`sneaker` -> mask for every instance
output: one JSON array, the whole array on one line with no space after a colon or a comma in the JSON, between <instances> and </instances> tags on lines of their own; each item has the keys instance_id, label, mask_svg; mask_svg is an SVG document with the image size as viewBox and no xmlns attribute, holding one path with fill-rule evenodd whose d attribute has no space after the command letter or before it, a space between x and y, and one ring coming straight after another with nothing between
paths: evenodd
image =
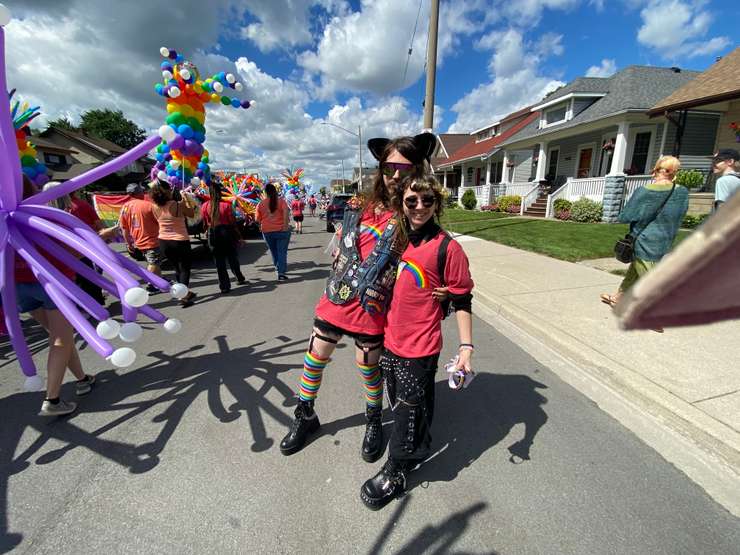
<instances>
[{"instance_id":1,"label":"sneaker","mask_svg":"<svg viewBox=\"0 0 740 555\"><path fill-rule=\"evenodd\" d=\"M280 274L279 276L278 274L278 281L284 281L288 280L288 276L284 274Z\"/></svg>"},{"instance_id":2,"label":"sneaker","mask_svg":"<svg viewBox=\"0 0 740 555\"><path fill-rule=\"evenodd\" d=\"M320 428L320 423L317 415L313 409L313 402L300 401L295 410L295 418L292 424L289 432L283 439L280 444L280 450L283 455L291 455L301 450L304 446L309 436Z\"/></svg>"},{"instance_id":3,"label":"sneaker","mask_svg":"<svg viewBox=\"0 0 740 555\"><path fill-rule=\"evenodd\" d=\"M82 396L90 393L95 382L95 376L89 375L87 374L85 378L76 382L76 396Z\"/></svg>"},{"instance_id":4,"label":"sneaker","mask_svg":"<svg viewBox=\"0 0 740 555\"><path fill-rule=\"evenodd\" d=\"M157 294L161 292L157 287L151 284L149 284L146 286L146 290L152 295Z\"/></svg>"},{"instance_id":5,"label":"sneaker","mask_svg":"<svg viewBox=\"0 0 740 555\"><path fill-rule=\"evenodd\" d=\"M382 408L366 408L366 430L361 449L361 456L364 461L371 463L377 461L382 454L383 450L382 412Z\"/></svg>"},{"instance_id":6,"label":"sneaker","mask_svg":"<svg viewBox=\"0 0 740 555\"><path fill-rule=\"evenodd\" d=\"M245 277L242 277L237 280L237 284L241 286L241 285L245 285L249 283L248 282Z\"/></svg>"},{"instance_id":7,"label":"sneaker","mask_svg":"<svg viewBox=\"0 0 740 555\"><path fill-rule=\"evenodd\" d=\"M197 293L190 291L180 302L182 308L186 308L192 306L197 295Z\"/></svg>"},{"instance_id":8,"label":"sneaker","mask_svg":"<svg viewBox=\"0 0 740 555\"><path fill-rule=\"evenodd\" d=\"M403 466L389 459L375 476L366 481L361 488L360 497L364 504L372 510L378 510L382 508L395 498L402 494L406 488L406 471Z\"/></svg>"},{"instance_id":9,"label":"sneaker","mask_svg":"<svg viewBox=\"0 0 740 555\"><path fill-rule=\"evenodd\" d=\"M44 400L42 407L39 413L40 416L58 416L70 414L76 410L77 404L73 402L68 402L60 399L58 403L54 404L48 400Z\"/></svg>"}]
</instances>

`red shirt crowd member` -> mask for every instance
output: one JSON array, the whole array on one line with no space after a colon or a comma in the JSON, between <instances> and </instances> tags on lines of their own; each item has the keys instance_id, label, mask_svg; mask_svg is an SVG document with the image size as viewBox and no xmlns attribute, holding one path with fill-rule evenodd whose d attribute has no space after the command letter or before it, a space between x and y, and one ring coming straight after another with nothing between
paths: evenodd
<instances>
[{"instance_id":1,"label":"red shirt crowd member","mask_svg":"<svg viewBox=\"0 0 740 555\"><path fill-rule=\"evenodd\" d=\"M360 452L362 459L371 463L379 458L383 448L381 415L382 409L383 386L378 362L382 348L385 314L369 314L361 306L357 295L347 295L343 303L332 295L332 301L324 294L316 306L314 324L307 351L304 357L304 369L299 386L299 403L295 411L295 421L279 446L284 455L291 455L303 448L308 437L317 431L320 425L314 407L324 370L340 339L347 334L355 340L355 360L362 379L365 395L366 428ZM380 164L372 189L359 217L359 233L354 229L343 229L339 232L344 251L340 256L357 256L361 261L369 259L394 214L391 204L392 193L404 178L410 175L422 175L428 166L428 161L437 144L435 135L425 133L412 137L402 137L394 139L377 138L368 141L368 147ZM348 277L353 270L343 261L336 267ZM369 268L369 275L383 275L387 267ZM353 280L343 285L348 289ZM332 273L330 283L337 276Z\"/></svg>"},{"instance_id":2,"label":"red shirt crowd member","mask_svg":"<svg viewBox=\"0 0 740 555\"><path fill-rule=\"evenodd\" d=\"M388 446L389 458L379 472L363 484L360 493L361 500L371 509L380 509L405 490L407 473L431 454L431 438L430 429L434 412L435 388L435 375L442 346L443 305L431 294L443 288L455 308L460 345L455 365L452 386L462 386L465 379L472 379L470 361L472 353L472 321L471 306L473 283L470 274L468 261L463 249L434 222L434 215L440 216L443 198L442 188L433 176L406 180L394 196L394 205L403 211L409 243L402 256L385 328L384 352L380 362L393 412L393 426Z\"/></svg>"},{"instance_id":3,"label":"red shirt crowd member","mask_svg":"<svg viewBox=\"0 0 740 555\"><path fill-rule=\"evenodd\" d=\"M209 186L210 200L205 202L202 207L203 220L208 229L208 242L216 263L220 292L225 295L231 291L231 281L227 269L227 264L237 281L238 285L246 284L246 279L241 270L238 251L238 245L241 239L231 203L221 200L221 184L213 179Z\"/></svg>"},{"instance_id":4,"label":"red shirt crowd member","mask_svg":"<svg viewBox=\"0 0 740 555\"><path fill-rule=\"evenodd\" d=\"M153 212L153 205L151 201L143 197L144 188L137 184L128 184L126 192L134 197L124 205L121 211L119 222L124 238L127 243L130 253L137 249L142 253L147 263L147 269L160 276L161 255L159 249L159 224ZM149 290L154 289L150 285Z\"/></svg>"}]
</instances>

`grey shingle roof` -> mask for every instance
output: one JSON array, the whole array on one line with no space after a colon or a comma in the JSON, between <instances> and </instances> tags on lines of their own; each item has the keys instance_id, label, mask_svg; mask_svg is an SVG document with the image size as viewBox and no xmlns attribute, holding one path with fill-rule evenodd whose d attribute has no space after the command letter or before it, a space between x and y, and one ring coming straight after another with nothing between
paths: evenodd
<instances>
[{"instance_id":1,"label":"grey shingle roof","mask_svg":"<svg viewBox=\"0 0 740 555\"><path fill-rule=\"evenodd\" d=\"M539 122L535 120L501 146L525 139L547 134L605 118L615 114L627 111L646 111L660 100L696 77L700 72L685 70L677 72L670 68L663 68L644 66L630 66L608 78L578 78L545 99L549 101L574 92L607 92L606 96L597 100L570 121L542 129L538 128Z\"/></svg>"}]
</instances>

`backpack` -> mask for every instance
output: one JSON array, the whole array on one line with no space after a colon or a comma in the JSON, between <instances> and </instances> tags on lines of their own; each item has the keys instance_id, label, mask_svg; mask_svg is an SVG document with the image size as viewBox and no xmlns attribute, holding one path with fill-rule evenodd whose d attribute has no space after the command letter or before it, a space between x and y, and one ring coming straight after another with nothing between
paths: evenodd
<instances>
[{"instance_id":1,"label":"backpack","mask_svg":"<svg viewBox=\"0 0 740 555\"><path fill-rule=\"evenodd\" d=\"M443 287L445 286L444 276L447 256L448 245L452 239L448 233L442 230L443 237L437 254L437 269L440 280ZM452 313L452 303L449 294L446 300L440 302L442 313L442 318L444 319Z\"/></svg>"}]
</instances>

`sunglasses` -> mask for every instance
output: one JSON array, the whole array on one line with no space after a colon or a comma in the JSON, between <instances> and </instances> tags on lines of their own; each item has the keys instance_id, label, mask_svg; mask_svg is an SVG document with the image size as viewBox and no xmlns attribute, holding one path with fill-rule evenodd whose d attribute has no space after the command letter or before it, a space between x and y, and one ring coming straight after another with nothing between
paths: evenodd
<instances>
[{"instance_id":1,"label":"sunglasses","mask_svg":"<svg viewBox=\"0 0 740 555\"><path fill-rule=\"evenodd\" d=\"M420 199L423 207L428 208L432 207L435 203L436 199L434 195L425 195L421 197L421 199L417 196L410 196L403 199L404 204L407 208L412 209L416 208Z\"/></svg>"},{"instance_id":2,"label":"sunglasses","mask_svg":"<svg viewBox=\"0 0 740 555\"><path fill-rule=\"evenodd\" d=\"M384 162L382 166L382 171L385 176L392 177L398 172L400 178L405 178L409 176L413 173L415 168L414 164L400 163L388 162Z\"/></svg>"}]
</instances>

